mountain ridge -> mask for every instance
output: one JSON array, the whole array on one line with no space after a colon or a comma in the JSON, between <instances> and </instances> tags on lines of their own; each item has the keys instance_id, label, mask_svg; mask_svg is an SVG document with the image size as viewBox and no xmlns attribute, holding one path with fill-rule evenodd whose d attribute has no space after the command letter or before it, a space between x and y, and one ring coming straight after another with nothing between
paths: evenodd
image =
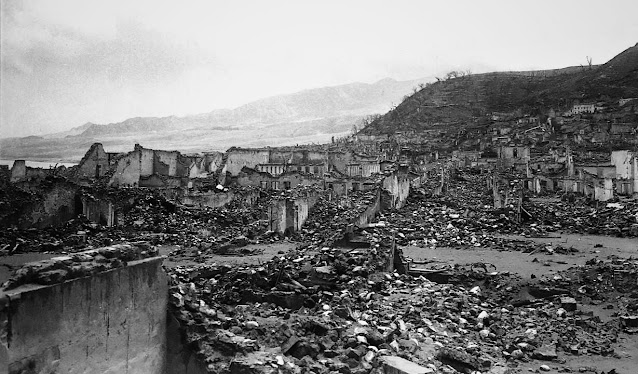
<instances>
[{"instance_id":1,"label":"mountain ridge","mask_svg":"<svg viewBox=\"0 0 638 374\"><path fill-rule=\"evenodd\" d=\"M185 116L147 117L132 117L119 122L104 124L89 123L62 133L56 137L74 136L93 137L103 135L126 134L138 132L155 132L173 129L203 128L210 127L217 129L230 128L241 126L266 126L285 121L315 120L321 118L349 115L365 115L388 111L392 97L398 99L416 85L427 82L431 78L425 78L403 81L398 81L391 78L386 78L370 84L358 82L340 85L302 90L294 93L272 96L250 102L231 109L219 109L209 112ZM77 134L79 128L84 128Z\"/></svg>"}]
</instances>

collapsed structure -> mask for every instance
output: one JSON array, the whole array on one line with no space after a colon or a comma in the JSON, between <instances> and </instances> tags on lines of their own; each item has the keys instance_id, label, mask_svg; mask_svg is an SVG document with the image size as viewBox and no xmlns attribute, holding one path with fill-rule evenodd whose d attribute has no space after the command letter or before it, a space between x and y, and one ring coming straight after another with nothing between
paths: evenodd
<instances>
[{"instance_id":1,"label":"collapsed structure","mask_svg":"<svg viewBox=\"0 0 638 374\"><path fill-rule=\"evenodd\" d=\"M635 261L594 261L554 278L543 277L532 283L487 263L433 269L404 255L404 248L447 248L571 254L573 249L502 238L506 233L545 236L562 231L638 238L638 204L626 194L635 183L636 157L632 151L612 152L607 163L584 164L568 149L535 156L528 147L501 145L493 155L460 150L448 156L425 147L403 147L390 140L373 145L364 141L329 146L255 150L232 148L227 152L192 155L136 147L131 153L111 154L95 143L76 167L23 172L22 163L15 164L5 187L3 225L11 226L0 239L0 256L31 252L71 253L62 257L14 269L16 274L5 284L0 310L0 355L7 358L9 372L120 371L183 373L325 373L464 372L504 373L532 360L556 364L561 356L613 355L615 344L636 330ZM67 311L50 320L65 321L35 342L39 307L28 307L32 302L49 309ZM618 315L612 322L600 322L579 307L593 301L613 303ZM39 297L75 289L113 289L98 298L78 292L74 298ZM597 205L603 193L590 184L594 176L613 181L599 187L617 192L606 206ZM58 342L69 316L76 316L74 330L82 337ZM600 274L610 281L584 290L576 280ZM224 256L261 256L255 263L225 264ZM105 324L91 312L103 307L109 310ZM265 244L289 249L262 256ZM115 277L126 280L126 287L109 288ZM169 248L163 269L157 248ZM113 296L125 300L126 310L115 306ZM529 299L518 299L521 289L529 290ZM573 333L554 337L569 327Z\"/></svg>"}]
</instances>

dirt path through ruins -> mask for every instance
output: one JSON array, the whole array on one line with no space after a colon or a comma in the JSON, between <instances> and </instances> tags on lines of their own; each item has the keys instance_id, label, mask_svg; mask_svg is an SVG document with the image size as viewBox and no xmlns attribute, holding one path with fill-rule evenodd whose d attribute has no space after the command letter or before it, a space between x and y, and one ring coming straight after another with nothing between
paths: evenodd
<instances>
[{"instance_id":1,"label":"dirt path through ruins","mask_svg":"<svg viewBox=\"0 0 638 374\"><path fill-rule=\"evenodd\" d=\"M549 254L544 252L526 253L515 251L494 250L489 248L477 247L470 249L455 249L446 247L424 248L409 246L403 248L404 255L416 261L432 261L432 263L418 267L442 267L446 265L475 263L482 262L493 264L501 272L506 271L519 274L523 279L530 279L532 274L538 277L543 275L547 276L574 266L583 265L592 258L599 258L603 259L613 255L625 258L638 256L638 239L617 238L603 236L568 234L562 234L547 238L527 238L522 236L502 235L503 238L519 240L527 240L539 243L566 248L572 247L579 251L568 254Z\"/></svg>"}]
</instances>

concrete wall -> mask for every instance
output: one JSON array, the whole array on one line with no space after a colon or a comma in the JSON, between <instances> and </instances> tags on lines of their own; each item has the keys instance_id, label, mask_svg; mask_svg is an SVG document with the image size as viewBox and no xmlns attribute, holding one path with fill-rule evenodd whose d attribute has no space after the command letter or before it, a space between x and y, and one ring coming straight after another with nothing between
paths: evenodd
<instances>
[{"instance_id":1,"label":"concrete wall","mask_svg":"<svg viewBox=\"0 0 638 374\"><path fill-rule=\"evenodd\" d=\"M269 150L255 149L242 149L236 148L234 149L229 149L227 153L226 172L230 173L233 176L237 176L244 166L255 169L258 164L264 164L269 162L269 157L270 153Z\"/></svg>"},{"instance_id":2,"label":"concrete wall","mask_svg":"<svg viewBox=\"0 0 638 374\"><path fill-rule=\"evenodd\" d=\"M364 226L373 221L374 219L381 209L381 192L378 188L375 197L371 204L369 204L365 210L358 216L351 222L358 226Z\"/></svg>"},{"instance_id":3,"label":"concrete wall","mask_svg":"<svg viewBox=\"0 0 638 374\"><path fill-rule=\"evenodd\" d=\"M403 175L399 175L398 173L394 173L389 176L385 176L383 183L383 189L387 191L391 196L391 200L389 208L401 208L405 202L409 195L410 191L410 180L407 176Z\"/></svg>"},{"instance_id":4,"label":"concrete wall","mask_svg":"<svg viewBox=\"0 0 638 374\"><path fill-rule=\"evenodd\" d=\"M37 373L44 374L63 373L74 374L165 373L166 339L166 314L168 291L168 278L161 268L162 259L157 257L131 262L128 266L50 286L25 286L9 291L2 295L5 306L0 311L0 322L3 318L6 323L0 323L4 330L0 335L5 338L4 344L8 347L8 373Z\"/></svg>"}]
</instances>

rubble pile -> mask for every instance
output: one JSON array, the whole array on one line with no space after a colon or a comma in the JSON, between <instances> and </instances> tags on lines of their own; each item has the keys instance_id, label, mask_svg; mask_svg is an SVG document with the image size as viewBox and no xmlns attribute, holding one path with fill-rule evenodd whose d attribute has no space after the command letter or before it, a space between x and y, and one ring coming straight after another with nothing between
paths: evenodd
<instances>
[{"instance_id":1,"label":"rubble pile","mask_svg":"<svg viewBox=\"0 0 638 374\"><path fill-rule=\"evenodd\" d=\"M605 235L623 237L638 237L638 202L634 201L599 203L588 201L582 198L578 199L566 195L562 201L553 203L544 203L536 202L528 208L536 218L536 222L545 226L545 231L564 231L574 233L583 233L597 235Z\"/></svg>"},{"instance_id":2,"label":"rubble pile","mask_svg":"<svg viewBox=\"0 0 638 374\"><path fill-rule=\"evenodd\" d=\"M490 233L506 233L530 236L542 236L552 232L563 232L624 237L638 237L638 202L632 200L602 203L580 198L567 194L554 196L563 199L558 201L530 201L531 193L526 191L523 195L523 211L519 220L516 214L516 207L510 205L500 209L494 209L492 195L486 184L488 174L473 174L466 171L457 171L449 180L449 187L445 196L434 196L423 189L411 194L407 203L412 211L412 215L398 219L409 226L402 234L413 245L425 246L434 245L455 247L460 246L486 246L493 243L493 238L484 239L484 235ZM520 181L515 174L507 176L510 182L513 195Z\"/></svg>"},{"instance_id":3,"label":"rubble pile","mask_svg":"<svg viewBox=\"0 0 638 374\"><path fill-rule=\"evenodd\" d=\"M352 228L358 218L372 205L378 196L376 190L364 191L354 192L345 197L333 198L329 195L325 195L320 198L309 212L308 218L300 231L292 237L300 241L331 246L337 241L342 239L348 227Z\"/></svg>"},{"instance_id":4,"label":"rubble pile","mask_svg":"<svg viewBox=\"0 0 638 374\"><path fill-rule=\"evenodd\" d=\"M613 316L619 317L626 330L634 333L638 332L638 270L638 260L633 258L623 259L611 256L608 260L591 259L582 267L571 268L554 276L550 279L543 277L536 286L535 292L541 295L549 293L554 294L568 294L574 297L574 301L584 304L595 305L603 305L607 309L614 310ZM610 330L618 328L615 320Z\"/></svg>"},{"instance_id":5,"label":"rubble pile","mask_svg":"<svg viewBox=\"0 0 638 374\"><path fill-rule=\"evenodd\" d=\"M446 373L464 372L503 373L509 368L524 366L532 360L546 361L554 365L567 355L615 355L613 347L621 331L634 331L625 326L633 325L636 300L635 261L624 263L622 269L629 272L624 279L634 279L634 289L617 301L607 300L620 310L617 318L606 322L577 305L591 303L584 295L587 274L596 274L607 265L592 263L586 267L569 269L577 275L545 278L528 285L515 275L467 266L455 266L447 283L439 284L422 277L413 277L386 270L393 244L418 240L413 234L423 228L430 230L441 244L484 245L528 251L541 250L570 252L566 249L494 237L484 223L465 219L466 231L444 231L449 224L463 219L460 211L422 195L416 195L404 208L382 214L379 222L349 234L358 241L368 241L366 248L339 248L343 243L333 231L349 236L343 226L354 218L346 201L319 200L301 235L309 244L259 265L240 267L213 265L174 268L170 293L171 312L185 332L187 342L207 365L209 372L222 373L332 373L382 373L387 362L405 358L427 372ZM487 232L473 242L477 226ZM600 294L609 291L599 286ZM358 212L366 210L362 203Z\"/></svg>"},{"instance_id":6,"label":"rubble pile","mask_svg":"<svg viewBox=\"0 0 638 374\"><path fill-rule=\"evenodd\" d=\"M195 347L210 372L223 373L303 372L382 373L383 357L398 356L436 372L504 372L506 367L518 367L533 359L557 363L566 355L615 355L612 346L621 330L621 318L603 322L591 312L582 310L577 304L590 302L576 285L581 283L574 278L569 286L562 283L565 278L542 279L530 292L538 296L523 302L516 302L523 285L517 284L509 274L488 274L479 271L455 269L458 284L437 284L424 278L376 271L367 251L324 248L315 251L311 247L272 260L260 266L233 268L226 266L205 266L175 269L172 278L171 311L185 330L190 346ZM598 271L600 266L616 266L596 263L583 269L571 269L582 276ZM630 293L624 295L631 300L623 310L636 307L636 285ZM635 260L629 268L635 274Z\"/></svg>"},{"instance_id":7,"label":"rubble pile","mask_svg":"<svg viewBox=\"0 0 638 374\"><path fill-rule=\"evenodd\" d=\"M18 221L20 211L25 206L35 201L39 198L37 193L20 188L13 183L4 183L0 189L0 225L7 226L11 223Z\"/></svg>"},{"instance_id":8,"label":"rubble pile","mask_svg":"<svg viewBox=\"0 0 638 374\"><path fill-rule=\"evenodd\" d=\"M118 222L117 226L109 227L91 222L82 216L64 223L61 227L42 229L26 229L8 228L0 232L0 255L31 252L43 252L68 253L86 249L88 247L100 247L123 242L145 240L155 244L177 244L183 247L200 246L204 244L205 248L218 247L240 236L256 237L266 231L263 221L270 198L270 194L262 194L253 206L245 206L239 201L235 201L222 208L212 208L190 209L176 204L166 199L160 192L150 189L130 188L109 191L111 200L118 202L117 208Z\"/></svg>"},{"instance_id":9,"label":"rubble pile","mask_svg":"<svg viewBox=\"0 0 638 374\"><path fill-rule=\"evenodd\" d=\"M397 228L397 244L402 245L409 245L425 247L488 247L504 240L495 238L493 234L500 233L516 232L521 230L520 225L504 214L485 206L481 206L471 209L433 197L428 197L423 194L415 193L409 197L404 208L400 211L393 211L385 213L381 218Z\"/></svg>"}]
</instances>

